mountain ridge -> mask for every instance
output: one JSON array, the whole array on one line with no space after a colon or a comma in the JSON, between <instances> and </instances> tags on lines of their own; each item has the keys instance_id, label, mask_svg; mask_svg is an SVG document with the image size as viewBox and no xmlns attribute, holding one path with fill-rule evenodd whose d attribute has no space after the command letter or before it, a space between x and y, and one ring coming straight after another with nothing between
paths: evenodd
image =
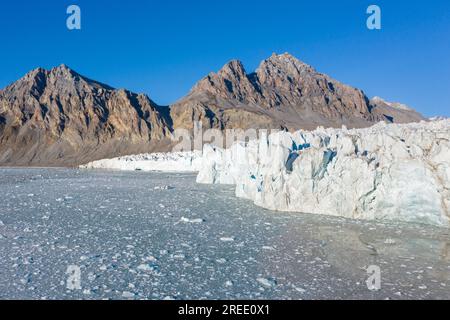
<instances>
[{"instance_id":1,"label":"mountain ridge","mask_svg":"<svg viewBox=\"0 0 450 320\"><path fill-rule=\"evenodd\" d=\"M374 104L361 90L342 83L325 74L318 72L311 66L299 60L288 53L278 55L274 54L261 62L255 72L247 73L243 64L238 60L233 60L226 64L217 72L212 72L195 84L189 94L173 105L173 116L177 117L187 109L208 109L213 116L201 122L207 127L227 127L229 122L233 125L238 122L233 115L229 116L229 109L239 109L255 113L256 120L253 127L270 126L275 127L283 127L287 129L314 129L319 126L339 127L344 124L350 127L366 127L378 121L392 122L398 117L400 122L417 121L425 119L420 115L415 113L409 119L407 114L399 112L391 106ZM202 114L193 114L194 119L202 118ZM188 117L183 117L185 124L190 123ZM250 123L243 127L252 127Z\"/></svg>"},{"instance_id":2,"label":"mountain ridge","mask_svg":"<svg viewBox=\"0 0 450 320\"><path fill-rule=\"evenodd\" d=\"M145 95L133 93L123 89L116 89L84 77L65 66L61 65L50 70L39 68L35 69L0 92L0 116L3 120L0 129L0 163L20 165L37 164L66 165L75 165L82 161L114 154L126 154L132 152L140 152L143 148L151 151L152 147L146 146L150 140L161 141L169 138L168 126L157 110L158 106Z\"/></svg>"},{"instance_id":3,"label":"mountain ridge","mask_svg":"<svg viewBox=\"0 0 450 320\"><path fill-rule=\"evenodd\" d=\"M254 72L248 73L240 60L232 60L217 72L212 72L197 82L186 96L170 106L159 106L146 95L134 93L125 89L117 89L84 76L63 64L48 70L38 67L0 91L0 165L76 165L98 159L136 153L170 150L173 143L170 139L172 131L179 128L192 129L195 121L200 121L205 129L212 128L223 130L230 128L271 128L292 130L299 129L314 129L318 126L339 127L343 125L356 128L369 126L379 121L404 123L424 120L421 115L403 105L388 103L380 98L370 99L361 90L339 82L289 54L285 53L279 55L275 54L261 62Z\"/></svg>"}]
</instances>

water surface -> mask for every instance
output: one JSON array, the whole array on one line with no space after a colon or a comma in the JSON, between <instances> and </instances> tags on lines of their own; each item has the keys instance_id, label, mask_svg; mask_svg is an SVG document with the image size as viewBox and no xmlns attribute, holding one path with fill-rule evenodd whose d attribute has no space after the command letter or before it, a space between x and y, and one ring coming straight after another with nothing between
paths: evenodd
<instances>
[{"instance_id":1,"label":"water surface","mask_svg":"<svg viewBox=\"0 0 450 320\"><path fill-rule=\"evenodd\" d=\"M64 169L6 169L0 171L0 298L39 299L314 299L322 298L329 299L450 299L450 238L448 230L419 225L353 221L330 217L304 214L273 212L254 206L251 202L234 197L234 187L196 184L194 175L138 172L91 171ZM367 268L373 264L381 268L381 290L374 292L367 289ZM67 283L69 266L78 266L81 272L81 290L68 290Z\"/></svg>"}]
</instances>

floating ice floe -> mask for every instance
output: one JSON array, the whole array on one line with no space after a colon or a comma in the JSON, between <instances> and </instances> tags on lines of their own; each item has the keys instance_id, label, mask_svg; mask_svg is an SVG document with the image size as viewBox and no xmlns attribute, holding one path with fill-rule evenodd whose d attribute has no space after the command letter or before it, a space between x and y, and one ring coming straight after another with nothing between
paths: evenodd
<instances>
[{"instance_id":1,"label":"floating ice floe","mask_svg":"<svg viewBox=\"0 0 450 320\"><path fill-rule=\"evenodd\" d=\"M234 240L234 238L232 237L222 237L221 236L220 241L225 242L233 242Z\"/></svg>"},{"instance_id":2,"label":"floating ice floe","mask_svg":"<svg viewBox=\"0 0 450 320\"><path fill-rule=\"evenodd\" d=\"M192 219L187 218L183 217L182 217L179 222L180 223L190 223L195 224L202 223L206 220L200 218Z\"/></svg>"},{"instance_id":3,"label":"floating ice floe","mask_svg":"<svg viewBox=\"0 0 450 320\"><path fill-rule=\"evenodd\" d=\"M174 187L168 186L156 186L155 185L154 190L170 190L174 189Z\"/></svg>"},{"instance_id":4,"label":"floating ice floe","mask_svg":"<svg viewBox=\"0 0 450 320\"><path fill-rule=\"evenodd\" d=\"M151 273L155 275L160 275L160 273L159 266L158 266L154 264L144 263L145 264L140 264L137 268L138 270Z\"/></svg>"},{"instance_id":5,"label":"floating ice floe","mask_svg":"<svg viewBox=\"0 0 450 320\"><path fill-rule=\"evenodd\" d=\"M257 282L258 282L264 287L268 288L272 288L276 286L277 284L276 280L271 278L257 278Z\"/></svg>"},{"instance_id":6,"label":"floating ice floe","mask_svg":"<svg viewBox=\"0 0 450 320\"><path fill-rule=\"evenodd\" d=\"M128 291L125 291L122 293L122 297L126 299L132 299L136 297L136 294Z\"/></svg>"},{"instance_id":7,"label":"floating ice floe","mask_svg":"<svg viewBox=\"0 0 450 320\"><path fill-rule=\"evenodd\" d=\"M236 196L253 201L256 205L273 210L311 213L370 220L394 220L450 227L450 119L407 124L390 124L380 123L370 128L358 129L347 129L319 128L313 131L281 132L260 135L259 139L235 143L230 149L223 149L210 145L205 145L202 155L196 152L132 156L94 162L83 167L133 170L138 167L144 170L183 171L198 171L197 183L236 185Z\"/></svg>"}]
</instances>

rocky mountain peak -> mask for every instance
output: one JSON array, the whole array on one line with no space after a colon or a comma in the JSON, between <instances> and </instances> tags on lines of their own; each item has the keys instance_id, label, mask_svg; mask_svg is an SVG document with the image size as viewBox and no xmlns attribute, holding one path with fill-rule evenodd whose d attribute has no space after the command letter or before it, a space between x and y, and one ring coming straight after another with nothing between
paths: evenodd
<instances>
[{"instance_id":1,"label":"rocky mountain peak","mask_svg":"<svg viewBox=\"0 0 450 320\"><path fill-rule=\"evenodd\" d=\"M315 73L316 71L309 65L301 61L288 53L282 54L274 54L269 58L261 62L261 63L256 72L258 76L263 78L272 77L276 77L280 75L289 76L292 78L297 78L303 73Z\"/></svg>"},{"instance_id":2,"label":"rocky mountain peak","mask_svg":"<svg viewBox=\"0 0 450 320\"><path fill-rule=\"evenodd\" d=\"M74 82L77 81L84 80L84 78L80 75L64 64L62 64L58 66L53 68L49 71L49 77L59 80L69 80Z\"/></svg>"},{"instance_id":3,"label":"rocky mountain peak","mask_svg":"<svg viewBox=\"0 0 450 320\"><path fill-rule=\"evenodd\" d=\"M42 77L47 75L48 71L43 68L39 67L38 67L29 72L23 77L20 79L18 80L21 81L31 80L31 81L38 77Z\"/></svg>"},{"instance_id":4,"label":"rocky mountain peak","mask_svg":"<svg viewBox=\"0 0 450 320\"><path fill-rule=\"evenodd\" d=\"M219 76L231 79L240 79L247 74L244 67L241 61L237 60L232 60L222 67L222 69L217 73Z\"/></svg>"},{"instance_id":5,"label":"rocky mountain peak","mask_svg":"<svg viewBox=\"0 0 450 320\"><path fill-rule=\"evenodd\" d=\"M70 67L65 64L60 64L60 65L55 67L51 69L51 71L56 73L58 72L64 74L71 74L76 73Z\"/></svg>"},{"instance_id":6,"label":"rocky mountain peak","mask_svg":"<svg viewBox=\"0 0 450 320\"><path fill-rule=\"evenodd\" d=\"M261 63L263 65L268 63L269 62L280 67L282 69L286 68L295 67L296 69L307 68L313 69L311 66L300 60L294 56L286 52L287 53L279 54L273 53L270 58L269 58L265 60Z\"/></svg>"},{"instance_id":7,"label":"rocky mountain peak","mask_svg":"<svg viewBox=\"0 0 450 320\"><path fill-rule=\"evenodd\" d=\"M168 148L171 143L168 139L172 130L179 128L194 128L194 121L201 121L205 128L227 129L236 128L255 128L314 129L318 126L337 127L344 125L351 128L369 126L379 121L398 122L421 121L423 117L402 105L389 103L379 98L369 100L362 91L339 82L326 75L315 71L312 67L289 54L275 54L261 62L256 72L247 73L241 61L233 60L226 64L216 73L212 72L198 82L187 96L168 108L158 106L145 95L134 93L124 89L118 90L79 74L64 64L48 70L38 67L0 92L0 164L76 164L97 159L132 153L139 153Z\"/></svg>"},{"instance_id":8,"label":"rocky mountain peak","mask_svg":"<svg viewBox=\"0 0 450 320\"><path fill-rule=\"evenodd\" d=\"M362 90L349 86L338 81L325 74L318 72L311 66L288 53L274 54L262 61L255 72L248 74L240 61L234 60L228 63L217 73L211 73L196 84L188 96L177 103L177 109L181 110L192 105L203 105L209 109L216 108L245 108L253 112L268 115L276 124L283 123L287 127L315 129L318 125L339 127L344 124L350 127L363 127L375 122L382 121L392 122L397 121L406 122L410 119L414 120L420 119L420 115L409 113L404 115L403 111L408 111L405 106L398 104L383 104L383 107L378 107L371 103Z\"/></svg>"},{"instance_id":9,"label":"rocky mountain peak","mask_svg":"<svg viewBox=\"0 0 450 320\"><path fill-rule=\"evenodd\" d=\"M17 81L10 85L0 92L4 97L10 100L22 99L31 95L37 98L43 95L48 94L64 96L84 95L87 93L110 91L114 90L112 87L92 80L77 73L66 65L62 64L49 70L42 68L37 68L29 72Z\"/></svg>"},{"instance_id":10,"label":"rocky mountain peak","mask_svg":"<svg viewBox=\"0 0 450 320\"><path fill-rule=\"evenodd\" d=\"M211 73L197 83L191 91L191 95L206 93L212 94L224 99L229 99L244 102L255 102L258 94L257 89L251 78L247 74L243 65L239 60L232 60L221 68L217 73Z\"/></svg>"},{"instance_id":11,"label":"rocky mountain peak","mask_svg":"<svg viewBox=\"0 0 450 320\"><path fill-rule=\"evenodd\" d=\"M0 92L2 96L11 101L15 99L15 97L19 96L30 95L37 96L42 94L45 89L46 83L47 81L48 71L42 68L36 68L26 74L21 78L17 81L11 84L5 88Z\"/></svg>"},{"instance_id":12,"label":"rocky mountain peak","mask_svg":"<svg viewBox=\"0 0 450 320\"><path fill-rule=\"evenodd\" d=\"M96 92L100 90L103 91L110 91L114 90L114 88L99 82L90 79L81 75L66 65L62 64L50 70L48 77L48 83L52 85L55 89L62 92L66 94L82 94L86 92Z\"/></svg>"},{"instance_id":13,"label":"rocky mountain peak","mask_svg":"<svg viewBox=\"0 0 450 320\"><path fill-rule=\"evenodd\" d=\"M312 93L319 95L328 90L334 90L334 86L330 84L331 79L324 75L317 72L309 65L301 61L288 53L278 54L273 53L271 57L262 61L257 69L254 73L247 74L243 65L240 61L234 60L226 64L221 70L216 73L211 73L197 84L191 92L195 93L208 92L225 99L236 99L239 103L254 104L268 109L298 102L304 94Z\"/></svg>"},{"instance_id":14,"label":"rocky mountain peak","mask_svg":"<svg viewBox=\"0 0 450 320\"><path fill-rule=\"evenodd\" d=\"M162 141L168 138L169 128L158 106L145 95L139 95L126 90L116 90L108 86L90 79L79 74L64 64L49 70L39 68L30 72L0 93L0 163L29 164L59 164L78 163L87 159L107 156L111 154L124 154L152 149L151 141Z\"/></svg>"}]
</instances>

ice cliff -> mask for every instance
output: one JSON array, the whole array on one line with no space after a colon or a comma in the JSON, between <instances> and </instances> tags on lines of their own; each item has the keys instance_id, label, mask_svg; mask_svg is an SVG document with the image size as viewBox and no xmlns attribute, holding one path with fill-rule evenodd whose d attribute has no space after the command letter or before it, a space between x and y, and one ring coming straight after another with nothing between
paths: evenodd
<instances>
[{"instance_id":1,"label":"ice cliff","mask_svg":"<svg viewBox=\"0 0 450 320\"><path fill-rule=\"evenodd\" d=\"M348 218L373 220L382 219L423 223L450 227L450 120L446 120L405 124L390 124L380 123L367 129L329 129L319 128L314 131L280 132L269 134L261 134L257 140L236 143L230 148L225 150L209 145L205 146L201 157L197 153L160 155L146 164L146 159L124 158L120 161L114 160L105 160L89 167L139 168L143 170L157 167L164 171L175 171L179 168L188 167L192 169L182 171L199 171L197 182L202 183L236 184L236 196L252 200L256 205L273 210L301 212L339 216Z\"/></svg>"},{"instance_id":2,"label":"ice cliff","mask_svg":"<svg viewBox=\"0 0 450 320\"><path fill-rule=\"evenodd\" d=\"M358 219L387 219L449 226L450 208L450 120L399 125L380 123L368 129L326 129L320 128L312 132L300 131L294 133L282 132L262 136L257 140L233 145L231 149L223 150L210 146L205 146L202 166L197 179L198 183L223 183L236 185L236 196L253 200L256 205L274 210L302 212L339 216Z\"/></svg>"},{"instance_id":3,"label":"ice cliff","mask_svg":"<svg viewBox=\"0 0 450 320\"><path fill-rule=\"evenodd\" d=\"M201 152L196 151L192 152L157 153L155 153L125 156L111 159L105 159L96 161L80 166L80 168L89 169L108 169L130 171L152 171L175 172L199 172L202 162Z\"/></svg>"}]
</instances>

